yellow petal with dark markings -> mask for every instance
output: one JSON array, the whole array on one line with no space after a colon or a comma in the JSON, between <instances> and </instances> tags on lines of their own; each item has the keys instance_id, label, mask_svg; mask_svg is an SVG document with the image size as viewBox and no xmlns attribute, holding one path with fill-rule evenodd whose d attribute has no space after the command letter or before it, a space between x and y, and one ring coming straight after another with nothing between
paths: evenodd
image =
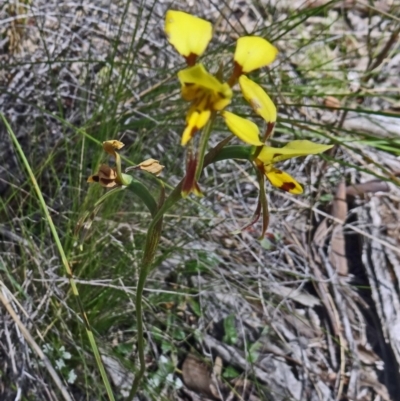
<instances>
[{"instance_id":1,"label":"yellow petal with dark markings","mask_svg":"<svg viewBox=\"0 0 400 401\"><path fill-rule=\"evenodd\" d=\"M277 169L271 167L270 171L265 173L266 176L272 185L285 191L289 192L293 194L302 194L303 190L302 186L291 176L287 173Z\"/></svg>"},{"instance_id":2,"label":"yellow petal with dark markings","mask_svg":"<svg viewBox=\"0 0 400 401\"><path fill-rule=\"evenodd\" d=\"M186 100L190 101L200 96L202 91L208 90L217 94L222 98L230 100L232 97L232 91L227 83L222 83L214 76L207 72L207 71L202 64L196 64L195 66L186 68L178 72L178 78L182 86L182 97Z\"/></svg>"},{"instance_id":3,"label":"yellow petal with dark markings","mask_svg":"<svg viewBox=\"0 0 400 401\"><path fill-rule=\"evenodd\" d=\"M187 124L183 133L181 141L181 146L185 146L198 130L204 127L210 118L211 114L211 110L190 110L187 117Z\"/></svg>"}]
</instances>

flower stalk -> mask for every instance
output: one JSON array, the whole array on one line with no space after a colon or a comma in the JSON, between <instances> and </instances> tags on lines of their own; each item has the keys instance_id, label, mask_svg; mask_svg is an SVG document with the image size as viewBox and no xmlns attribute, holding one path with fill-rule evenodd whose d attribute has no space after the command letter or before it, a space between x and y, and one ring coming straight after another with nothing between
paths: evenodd
<instances>
[{"instance_id":1,"label":"flower stalk","mask_svg":"<svg viewBox=\"0 0 400 401\"><path fill-rule=\"evenodd\" d=\"M259 187L258 203L252 221L245 229L256 223L262 214L262 225L261 238L265 235L269 221L268 201L265 186L266 178L273 186L294 194L301 194L304 188L287 173L275 167L276 163L292 158L321 153L332 147L303 140L291 141L281 148L269 147L266 143L272 136L277 122L277 109L270 97L260 85L247 77L248 73L271 64L277 56L278 50L264 38L253 36L246 36L238 39L233 59L233 72L227 82L222 82L221 70L215 75L210 74L201 63L197 63L197 59L204 53L212 36L212 27L209 22L180 11L169 10L166 15L165 24L165 32L170 43L185 59L188 67L178 72L182 98L190 104L185 120L186 122L181 139L181 145L186 147L186 175L165 199L164 183L160 180L161 188L158 202L140 180L122 172L121 159L117 151L122 148L123 144L115 140L103 142L103 147L106 152L115 158L115 168L102 164L98 173L90 177L88 182L96 182L107 188L127 188L138 196L150 211L152 218L148 226L138 279L135 304L136 308L137 340L138 359L139 363L127 401L132 401L138 391L140 383L145 373L145 349L142 302L144 287L148 276L151 271L160 240L164 215L182 199L192 193L198 196L203 196L198 183L206 167L221 160L238 159L249 161L255 170ZM240 91L253 110L266 124L266 129L261 136L258 126L252 121L226 110L234 95L233 88L237 82L240 87ZM208 145L215 121L221 116L232 135L228 136L212 149L208 150ZM157 160L149 159L125 171L137 172L143 170L158 177L164 167ZM234 136L247 145L228 145ZM200 131L199 139L195 135Z\"/></svg>"},{"instance_id":2,"label":"flower stalk","mask_svg":"<svg viewBox=\"0 0 400 401\"><path fill-rule=\"evenodd\" d=\"M142 301L144 286L148 275L151 270L152 265L157 249L162 229L162 222L164 214L182 199L182 187L184 180L183 178L159 208L155 214L148 228L143 256L142 259L136 293L136 302L135 302L137 326L137 344L140 367L135 376L127 401L132 401L137 391L145 372L145 357L144 352L145 348L144 339L143 322ZM210 164L220 161L235 158L243 159L249 161L251 157L251 148L247 146L232 146L220 149L218 145L214 148L204 157L204 163L201 171Z\"/></svg>"},{"instance_id":3,"label":"flower stalk","mask_svg":"<svg viewBox=\"0 0 400 401\"><path fill-rule=\"evenodd\" d=\"M204 161L204 157L206 152L209 139L210 138L214 122L216 117L216 113L214 112L213 112L210 119L207 124L202 131L200 139L200 141L197 159L198 159L198 162L196 170L195 179L197 182L200 178L201 174L203 170Z\"/></svg>"}]
</instances>

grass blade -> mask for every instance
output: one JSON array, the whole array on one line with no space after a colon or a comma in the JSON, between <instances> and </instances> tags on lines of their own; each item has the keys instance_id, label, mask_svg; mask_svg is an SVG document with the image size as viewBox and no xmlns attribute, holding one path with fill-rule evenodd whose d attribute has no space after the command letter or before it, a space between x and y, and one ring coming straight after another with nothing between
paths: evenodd
<instances>
[{"instance_id":1,"label":"grass blade","mask_svg":"<svg viewBox=\"0 0 400 401\"><path fill-rule=\"evenodd\" d=\"M89 341L100 373L109 399L111 401L115 401L114 395L103 364L90 324L83 307L76 284L73 277L71 268L68 261L59 237L57 231L50 214L40 188L38 184L28 161L12 129L4 115L0 112L0 116L10 136L15 147L23 162L38 198L41 207L44 213L59 253L73 293L77 301L83 320Z\"/></svg>"}]
</instances>

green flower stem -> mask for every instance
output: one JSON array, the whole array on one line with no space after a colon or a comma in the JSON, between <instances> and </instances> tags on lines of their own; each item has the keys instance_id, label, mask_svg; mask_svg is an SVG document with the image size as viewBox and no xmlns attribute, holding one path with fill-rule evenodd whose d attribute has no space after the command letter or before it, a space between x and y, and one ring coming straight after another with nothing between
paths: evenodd
<instances>
[{"instance_id":1,"label":"green flower stem","mask_svg":"<svg viewBox=\"0 0 400 401\"><path fill-rule=\"evenodd\" d=\"M257 177L259 185L259 200L262 210L261 208L262 216L262 231L259 240L263 239L268 227L269 223L269 215L268 202L265 190L264 191L265 185L265 178L264 174L257 169L256 168Z\"/></svg>"},{"instance_id":2,"label":"green flower stem","mask_svg":"<svg viewBox=\"0 0 400 401\"><path fill-rule=\"evenodd\" d=\"M197 157L198 162L196 172L195 179L197 182L200 178L201 174L203 170L204 160L205 154L214 123L216 116L216 112L212 112L211 117L202 131L200 140L199 149Z\"/></svg>"},{"instance_id":3,"label":"green flower stem","mask_svg":"<svg viewBox=\"0 0 400 401\"><path fill-rule=\"evenodd\" d=\"M146 240L139 278L137 286L135 307L136 305L137 333L137 345L139 357L140 367L139 371L136 372L132 386L127 400L132 401L138 389L141 380L145 372L145 358L144 351L145 347L144 340L142 308L142 301L144 286L154 258L158 245L162 229L162 219L165 213L176 203L182 198L181 190L183 179L172 192L153 217L147 232Z\"/></svg>"},{"instance_id":4,"label":"green flower stem","mask_svg":"<svg viewBox=\"0 0 400 401\"><path fill-rule=\"evenodd\" d=\"M132 401L138 389L141 380L145 372L145 358L144 349L145 349L143 328L142 301L144 286L148 275L151 270L151 266L156 252L161 234L162 226L162 219L165 213L180 200L183 198L181 194L183 179L174 189L162 205L158 209L153 218L148 228L140 272L137 286L135 306L136 306L137 332L137 343L140 366L140 369L136 373L127 401ZM210 150L204 158L201 171L207 166L218 161L235 158L247 160L251 160L253 148L246 146L231 146L221 149L218 145Z\"/></svg>"},{"instance_id":5,"label":"green flower stem","mask_svg":"<svg viewBox=\"0 0 400 401\"><path fill-rule=\"evenodd\" d=\"M146 186L139 181L134 179L133 178L131 182L127 185L127 189L131 191L140 198L147 207L149 210L153 218L155 216L158 210L158 207L156 202L154 198L149 191Z\"/></svg>"},{"instance_id":6,"label":"green flower stem","mask_svg":"<svg viewBox=\"0 0 400 401\"><path fill-rule=\"evenodd\" d=\"M234 145L230 145L232 146L225 147L220 150L213 156L212 153L214 149L210 150L205 159L204 167L208 166L208 165L219 161L231 159L239 159L251 161L254 148L250 146ZM212 155L212 159L208 156Z\"/></svg>"}]
</instances>

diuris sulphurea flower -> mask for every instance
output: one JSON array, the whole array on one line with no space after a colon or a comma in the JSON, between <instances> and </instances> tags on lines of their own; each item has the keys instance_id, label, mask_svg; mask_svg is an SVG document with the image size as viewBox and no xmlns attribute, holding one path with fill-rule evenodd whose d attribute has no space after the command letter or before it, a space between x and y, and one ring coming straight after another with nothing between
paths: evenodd
<instances>
[{"instance_id":1,"label":"diuris sulphurea flower","mask_svg":"<svg viewBox=\"0 0 400 401\"><path fill-rule=\"evenodd\" d=\"M280 148L265 146L264 145L254 161L259 171L264 174L272 185L293 194L299 194L303 193L303 188L291 175L276 168L274 164L278 162L297 157L321 153L333 147L333 145L327 145L317 144L307 140L295 140L288 143L284 147Z\"/></svg>"},{"instance_id":2,"label":"diuris sulphurea flower","mask_svg":"<svg viewBox=\"0 0 400 401\"><path fill-rule=\"evenodd\" d=\"M260 238L263 238L269 225L269 217L268 202L265 190L265 177L275 187L293 194L303 194L303 187L289 174L275 167L275 163L297 157L321 153L333 147L333 145L327 145L317 144L307 140L295 140L288 143L283 148L264 146L254 149L252 159L257 170L257 180L260 188L258 201L254 216L251 222L240 230L238 232L251 226L257 222L262 215L262 229Z\"/></svg>"},{"instance_id":3,"label":"diuris sulphurea flower","mask_svg":"<svg viewBox=\"0 0 400 401\"><path fill-rule=\"evenodd\" d=\"M307 140L294 140L279 148L266 145L267 140L272 136L277 119L277 108L261 85L250 79L247 74L273 63L279 51L264 38L257 36L245 36L238 39L231 63L231 75L227 81L223 80L224 66L221 62L218 72L213 75L198 60L204 53L212 37L212 25L207 21L181 11L169 10L165 18L165 31L169 42L185 60L187 65L177 73L183 100L190 103L186 117L186 123L181 140L181 145L186 146L186 174L172 188L161 180L154 177L161 173L163 167L156 159L148 159L137 165L127 168L125 172L136 170L138 178L121 173L121 158L117 151L124 145L116 140L103 142L103 149L115 159L115 166L101 165L99 171L88 179L112 190L105 191L90 210L86 211L78 223L78 229L89 225L105 200L125 191L129 191L141 200L148 210L147 233L143 243L141 264L137 270L138 276L135 288L135 322L138 356L138 364L127 401L133 401L138 392L140 384L146 372L146 347L142 305L147 277L156 266L159 243L162 237L163 219L184 198L192 194L203 196L199 182L205 169L220 161L241 160L251 164L259 187L257 205L250 223L236 233L254 225L262 216L262 227L260 239L265 236L269 223L268 195L265 184L267 180L275 187L293 194L302 194L303 188L292 176L276 167L277 163L291 158L317 154L330 149L332 145L320 145ZM234 93L233 89L237 83L245 100L249 103L255 114L266 122L263 134L255 123L230 111ZM233 135L228 135L215 143L210 138L216 120L222 118ZM235 136L246 144L229 144ZM151 178L151 187L142 182L141 178ZM148 145L154 150L154 138ZM213 169L214 174L218 175L221 169ZM236 177L229 176L229 184ZM123 220L131 214L123 213ZM219 175L219 181L226 179Z\"/></svg>"},{"instance_id":4,"label":"diuris sulphurea flower","mask_svg":"<svg viewBox=\"0 0 400 401\"><path fill-rule=\"evenodd\" d=\"M204 127L210 118L212 111L222 111L231 101L232 95L232 91L227 83L222 83L215 77L206 71L202 64L196 64L195 66L187 68L178 72L178 78L181 83L181 94L184 100L192 102L186 117L186 126L182 137L181 144L185 146L198 130Z\"/></svg>"},{"instance_id":5,"label":"diuris sulphurea flower","mask_svg":"<svg viewBox=\"0 0 400 401\"><path fill-rule=\"evenodd\" d=\"M234 56L234 66L232 74L228 82L224 83L208 72L202 64L196 64L197 58L204 53L212 37L212 26L209 22L181 11L169 10L166 15L165 22L165 31L169 42L185 59L189 67L178 72L178 78L181 84L181 94L183 99L191 103L186 118L186 126L182 136L181 143L184 147L199 130L205 126L210 119L213 112L221 112L230 104L233 94L231 88L238 79L244 97L258 114L269 124L269 131L272 131L276 118L276 109L271 99L260 86L243 75L260 68L268 65L274 61L278 52L275 47L263 38L255 36L246 36L238 39ZM248 144L260 146L264 143L243 129L244 119L229 112L223 112L222 115L232 133Z\"/></svg>"}]
</instances>

